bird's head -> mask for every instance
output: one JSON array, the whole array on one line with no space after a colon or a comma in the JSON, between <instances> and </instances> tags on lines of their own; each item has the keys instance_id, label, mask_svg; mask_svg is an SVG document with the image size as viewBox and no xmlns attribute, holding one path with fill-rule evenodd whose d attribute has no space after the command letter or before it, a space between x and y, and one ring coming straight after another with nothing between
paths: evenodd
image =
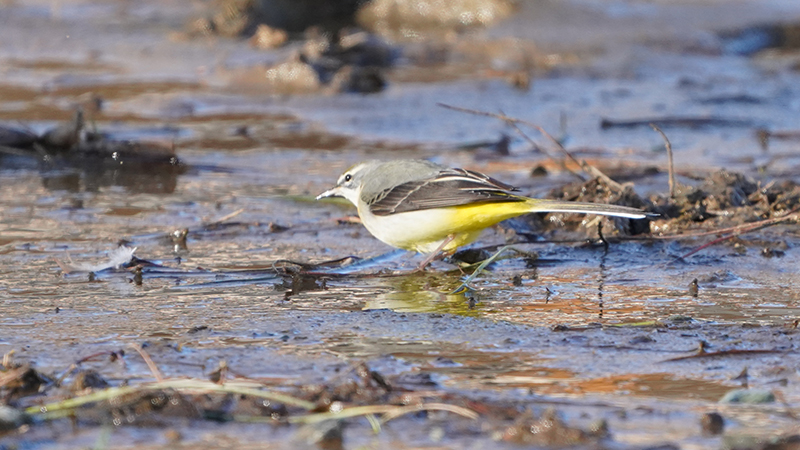
<instances>
[{"instance_id":1,"label":"bird's head","mask_svg":"<svg viewBox=\"0 0 800 450\"><path fill-rule=\"evenodd\" d=\"M365 175L378 163L370 161L359 163L349 168L343 173L339 177L337 181L336 186L322 193L316 197L317 200L328 197L337 196L344 197L352 203L357 206L360 193L363 187Z\"/></svg>"}]
</instances>

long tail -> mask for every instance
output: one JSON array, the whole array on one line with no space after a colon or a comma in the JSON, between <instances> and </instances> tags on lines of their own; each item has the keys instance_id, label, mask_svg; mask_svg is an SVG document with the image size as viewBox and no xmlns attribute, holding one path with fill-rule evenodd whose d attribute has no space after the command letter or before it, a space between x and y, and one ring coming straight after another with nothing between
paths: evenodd
<instances>
[{"instance_id":1,"label":"long tail","mask_svg":"<svg viewBox=\"0 0 800 450\"><path fill-rule=\"evenodd\" d=\"M544 199L528 199L527 204L531 207L530 212L555 212L576 213L593 214L628 218L635 219L641 219L650 216L656 216L656 214L648 213L636 208L616 205L579 202L564 201Z\"/></svg>"}]
</instances>

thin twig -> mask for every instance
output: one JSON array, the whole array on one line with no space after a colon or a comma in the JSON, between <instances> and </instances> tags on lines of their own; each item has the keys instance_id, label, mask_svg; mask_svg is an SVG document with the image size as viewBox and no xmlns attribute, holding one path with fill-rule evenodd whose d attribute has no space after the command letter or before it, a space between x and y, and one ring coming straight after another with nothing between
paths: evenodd
<instances>
[{"instance_id":1,"label":"thin twig","mask_svg":"<svg viewBox=\"0 0 800 450\"><path fill-rule=\"evenodd\" d=\"M160 371L147 353L139 344L130 344L129 346L138 352L143 359L147 365L151 372L158 382L165 381Z\"/></svg>"},{"instance_id":2,"label":"thin twig","mask_svg":"<svg viewBox=\"0 0 800 450\"><path fill-rule=\"evenodd\" d=\"M600 242L603 244L604 250L606 252L608 252L609 248L609 243L606 239L603 234L602 225L603 227L603 221L601 220L597 222L597 229Z\"/></svg>"},{"instance_id":3,"label":"thin twig","mask_svg":"<svg viewBox=\"0 0 800 450\"><path fill-rule=\"evenodd\" d=\"M605 118L601 119L600 128L607 129L615 127L628 128L646 126L652 123L658 123L666 127L685 127L694 128L707 126L728 127L746 127L752 125L752 121L748 120L732 119L713 117L664 117L660 118L647 118L639 120L623 120L619 121Z\"/></svg>"},{"instance_id":4,"label":"thin twig","mask_svg":"<svg viewBox=\"0 0 800 450\"><path fill-rule=\"evenodd\" d=\"M29 370L32 368L28 365L24 365L13 369L10 369L0 375L0 387L4 387L11 382L17 380Z\"/></svg>"},{"instance_id":5,"label":"thin twig","mask_svg":"<svg viewBox=\"0 0 800 450\"><path fill-rule=\"evenodd\" d=\"M580 163L583 170L588 173L594 178L600 179L605 184L614 191L618 192L622 192L624 188L621 184L612 179L607 175L595 167L582 160Z\"/></svg>"},{"instance_id":6,"label":"thin twig","mask_svg":"<svg viewBox=\"0 0 800 450\"><path fill-rule=\"evenodd\" d=\"M725 230L732 230L731 232L710 242L693 249L689 252L681 256L670 262L673 263L686 258L708 247L740 235L765 228L771 226L791 220L797 220L799 216L795 213L800 210L800 206L781 217L761 221L747 226L739 226L730 228ZM715 234L719 234L722 230L718 230Z\"/></svg>"},{"instance_id":7,"label":"thin twig","mask_svg":"<svg viewBox=\"0 0 800 450\"><path fill-rule=\"evenodd\" d=\"M112 387L56 402L43 405L31 406L24 411L28 414L35 414L44 412L48 414L66 411L88 404L126 395L132 393L146 391L155 391L169 389L185 392L214 392L243 395L266 399L287 405L294 406L307 410L313 410L317 405L308 401L277 392L263 390L252 387L231 382L225 385L219 385L207 380L187 379L173 379L150 383L144 383L138 386L128 386Z\"/></svg>"},{"instance_id":8,"label":"thin twig","mask_svg":"<svg viewBox=\"0 0 800 450\"><path fill-rule=\"evenodd\" d=\"M513 248L507 245L502 247L495 253L492 256L481 262L479 266L474 270L472 274L467 277L461 285L449 293L453 295L459 294L471 289L470 283L490 264L499 258L499 256L507 250Z\"/></svg>"},{"instance_id":9,"label":"thin twig","mask_svg":"<svg viewBox=\"0 0 800 450\"><path fill-rule=\"evenodd\" d=\"M651 128L652 128L661 135L665 143L668 159L668 170L669 195L673 200L676 196L676 189L674 169L673 158L673 153L671 144L668 138L664 132L654 123L650 123Z\"/></svg>"},{"instance_id":10,"label":"thin twig","mask_svg":"<svg viewBox=\"0 0 800 450\"><path fill-rule=\"evenodd\" d=\"M743 355L763 354L784 353L786 352L782 350L740 349L733 349L731 350L725 350L717 352L706 352L702 351L691 355L672 358L661 361L662 362L671 362L687 360L691 359L712 358Z\"/></svg>"},{"instance_id":11,"label":"thin twig","mask_svg":"<svg viewBox=\"0 0 800 450\"><path fill-rule=\"evenodd\" d=\"M91 360L97 357L104 356L108 356L114 353L113 351L101 351L103 352L98 352L82 358L78 360L73 364L78 365Z\"/></svg>"},{"instance_id":12,"label":"thin twig","mask_svg":"<svg viewBox=\"0 0 800 450\"><path fill-rule=\"evenodd\" d=\"M9 369L10 367L11 361L11 357L17 352L13 349L3 355L2 364L5 369Z\"/></svg>"},{"instance_id":13,"label":"thin twig","mask_svg":"<svg viewBox=\"0 0 800 450\"><path fill-rule=\"evenodd\" d=\"M77 369L77 365L75 364L71 364L64 373L59 376L55 381L54 384L57 386L61 386L62 382Z\"/></svg>"},{"instance_id":14,"label":"thin twig","mask_svg":"<svg viewBox=\"0 0 800 450\"><path fill-rule=\"evenodd\" d=\"M312 424L323 422L329 420L338 420L355 417L364 416L370 414L383 414L380 419L382 424L383 423L406 414L422 411L434 410L451 412L473 420L478 418L479 416L476 412L470 409L454 405L439 403L418 404L416 405L403 406L391 405L368 405L345 408L337 412L327 412L315 413L302 416L289 417L287 422L292 423Z\"/></svg>"},{"instance_id":15,"label":"thin twig","mask_svg":"<svg viewBox=\"0 0 800 450\"><path fill-rule=\"evenodd\" d=\"M441 403L429 403L426 404L402 406L388 411L381 417L381 422L385 423L400 416L411 413L426 410L430 410L447 411L474 420L480 417L475 411L459 406Z\"/></svg>"},{"instance_id":16,"label":"thin twig","mask_svg":"<svg viewBox=\"0 0 800 450\"><path fill-rule=\"evenodd\" d=\"M515 124L523 124L531 127L535 129L548 139L571 161L579 167L588 175L592 178L599 178L610 188L618 192L624 190L623 186L612 179L595 167L582 160L576 158L555 138L546 131L543 127L528 121L511 117L504 114L493 113L489 112L454 106L442 103L438 103L439 106L456 111L499 119L511 125L527 139L528 139ZM565 166L570 172L582 181L586 181L584 177Z\"/></svg>"},{"instance_id":17,"label":"thin twig","mask_svg":"<svg viewBox=\"0 0 800 450\"><path fill-rule=\"evenodd\" d=\"M586 181L583 177L568 167L563 159L559 160L552 156L549 152L544 152L548 157L556 163L560 165L562 169L567 171L571 173L577 177L581 181ZM536 148L538 146L535 141L528 136L516 123L512 121L505 122L510 126L519 134L531 145Z\"/></svg>"},{"instance_id":18,"label":"thin twig","mask_svg":"<svg viewBox=\"0 0 800 450\"><path fill-rule=\"evenodd\" d=\"M574 163L579 167L583 168L581 163L570 153L554 138L540 126L524 120L514 118L507 115L454 106L443 103L437 103L440 107L460 112L494 118L501 120L510 125L523 124L531 127L537 130L544 136L554 142L559 149ZM518 127L513 127L527 140L531 142L530 138L525 135ZM567 169L582 181L585 181L583 177L570 169ZM550 154L551 159L556 160Z\"/></svg>"},{"instance_id":19,"label":"thin twig","mask_svg":"<svg viewBox=\"0 0 800 450\"><path fill-rule=\"evenodd\" d=\"M714 235L722 235L732 233L735 235L740 235L791 220L798 220L797 216L792 215L800 211L800 206L779 217L759 221L730 227L701 232L664 235L634 236L619 236L614 239L622 241L655 240L669 240L688 239ZM549 241L545 240L540 242L551 243L557 243L580 242L578 240Z\"/></svg>"},{"instance_id":20,"label":"thin twig","mask_svg":"<svg viewBox=\"0 0 800 450\"><path fill-rule=\"evenodd\" d=\"M205 227L210 227L221 224L229 220L245 211L245 208L241 208L231 213L211 222L202 225Z\"/></svg>"}]
</instances>

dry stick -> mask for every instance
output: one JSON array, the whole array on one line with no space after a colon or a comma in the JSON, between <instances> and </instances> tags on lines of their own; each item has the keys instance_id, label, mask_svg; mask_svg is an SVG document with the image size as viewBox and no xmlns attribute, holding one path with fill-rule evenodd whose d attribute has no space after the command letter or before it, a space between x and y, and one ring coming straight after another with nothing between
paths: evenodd
<instances>
[{"instance_id":1,"label":"dry stick","mask_svg":"<svg viewBox=\"0 0 800 450\"><path fill-rule=\"evenodd\" d=\"M14 369L10 369L0 374L0 387L4 387L11 382L16 380L24 375L31 367L28 365L23 365Z\"/></svg>"},{"instance_id":2,"label":"dry stick","mask_svg":"<svg viewBox=\"0 0 800 450\"><path fill-rule=\"evenodd\" d=\"M652 128L661 135L665 143L668 158L669 190L669 195L671 199L674 199L676 195L675 192L676 187L675 180L674 168L673 159L673 153L670 141L664 132L654 123L650 123L651 128Z\"/></svg>"},{"instance_id":3,"label":"dry stick","mask_svg":"<svg viewBox=\"0 0 800 450\"><path fill-rule=\"evenodd\" d=\"M574 162L577 166L582 167L581 163L572 155L555 139L551 136L541 127L535 124L523 120L510 117L504 114L500 114L454 106L442 103L437 103L440 107L460 112L499 119L510 125L526 139L529 143L536 144L529 137L516 126L518 124L524 124L536 129L545 136L551 140L565 153L568 158ZM583 181L586 181L579 174L568 168L571 173ZM553 161L559 163L553 156L548 154Z\"/></svg>"},{"instance_id":4,"label":"dry stick","mask_svg":"<svg viewBox=\"0 0 800 450\"><path fill-rule=\"evenodd\" d=\"M448 105L443 103L438 103L438 105L448 109L478 115L496 118L510 124L527 139L530 140L515 124L525 124L535 129L557 146L561 152L575 164L579 166L584 172L592 178L599 178L608 186L612 189L618 192L624 190L623 186L612 179L600 170L584 161L576 159L562 144L539 125L523 120L510 117L504 114L499 114ZM575 172L567 168L570 172L582 181L586 180Z\"/></svg>"},{"instance_id":5,"label":"dry stick","mask_svg":"<svg viewBox=\"0 0 800 450\"><path fill-rule=\"evenodd\" d=\"M500 114L449 105L442 103L438 103L439 106L452 110L482 116L496 118L512 125L523 124L533 127L557 145L567 157L582 168L585 172L606 182L610 187L621 190L622 186L611 179L599 170L584 161L579 161L570 153L554 138L541 127L530 122ZM780 223L791 219L791 215L800 209L798 208L781 217L760 222L754 226L739 226L693 235L681 235L653 237L649 239L676 239L706 235L723 233L731 231L730 235L717 239L678 258L675 261L685 258L709 246L742 234ZM670 196L674 198L674 174L671 144L666 136L658 127L651 123L650 125L665 138L669 158ZM517 132L522 132L516 126ZM521 133L526 139L531 140L526 136ZM579 175L570 170L575 176Z\"/></svg>"},{"instance_id":6,"label":"dry stick","mask_svg":"<svg viewBox=\"0 0 800 450\"><path fill-rule=\"evenodd\" d=\"M54 384L57 386L61 386L62 382L77 369L77 365L73 363L68 368L64 373L55 380Z\"/></svg>"},{"instance_id":7,"label":"dry stick","mask_svg":"<svg viewBox=\"0 0 800 450\"><path fill-rule=\"evenodd\" d=\"M115 352L111 351L101 351L103 352L98 352L82 358L78 360L73 364L75 365L79 365L90 360L100 356L105 356L110 355Z\"/></svg>"},{"instance_id":8,"label":"dry stick","mask_svg":"<svg viewBox=\"0 0 800 450\"><path fill-rule=\"evenodd\" d=\"M531 145L535 147L539 147L538 146L535 141L532 140L524 131L520 129L518 125L512 121L505 122L510 126L519 134ZM556 163L560 165L562 169L568 171L577 177L581 182L586 180L579 174L575 172L567 166L564 160L558 160L547 152L545 153L548 157Z\"/></svg>"},{"instance_id":9,"label":"dry stick","mask_svg":"<svg viewBox=\"0 0 800 450\"><path fill-rule=\"evenodd\" d=\"M671 240L695 238L713 235L720 235L730 233L737 235L743 234L787 221L792 219L791 215L800 211L800 206L777 218L767 219L752 223L702 232L665 235L633 236L619 236L614 238L617 240L631 241L642 240ZM542 241L545 242L571 242L568 240L563 241Z\"/></svg>"},{"instance_id":10,"label":"dry stick","mask_svg":"<svg viewBox=\"0 0 800 450\"><path fill-rule=\"evenodd\" d=\"M582 160L580 163L583 170L588 173L594 178L598 178L604 182L608 186L615 191L620 192L624 190L623 186L619 183L615 181L594 166L588 164L586 161ZM558 145L563 149L560 144ZM564 149L565 153L567 151Z\"/></svg>"},{"instance_id":11,"label":"dry stick","mask_svg":"<svg viewBox=\"0 0 800 450\"><path fill-rule=\"evenodd\" d=\"M714 358L737 355L767 354L778 353L786 353L785 351L776 349L772 350L750 349L734 349L730 350L725 350L717 352L699 352L691 355L672 358L661 361L659 362L668 362L681 361L691 359Z\"/></svg>"},{"instance_id":12,"label":"dry stick","mask_svg":"<svg viewBox=\"0 0 800 450\"><path fill-rule=\"evenodd\" d=\"M293 423L314 424L329 420L338 420L370 414L383 414L381 424L406 414L422 411L434 410L451 412L473 420L478 419L479 415L474 411L464 407L442 403L425 403L418 405L399 406L386 404L378 405L370 405L350 407L337 412L329 412L314 413L303 416L296 416L287 418L288 423Z\"/></svg>"},{"instance_id":13,"label":"dry stick","mask_svg":"<svg viewBox=\"0 0 800 450\"><path fill-rule=\"evenodd\" d=\"M230 394L237 394L266 399L287 405L294 406L307 410L311 410L318 406L311 402L276 392L266 391L246 386L218 385L209 381L193 379L172 379L159 382L150 382L135 386L129 386L111 387L75 397L48 404L31 406L24 410L25 414L57 418L60 413L88 404L137 392L152 391L158 391L166 389L172 389L184 392L197 392L201 393L216 392Z\"/></svg>"},{"instance_id":14,"label":"dry stick","mask_svg":"<svg viewBox=\"0 0 800 450\"><path fill-rule=\"evenodd\" d=\"M785 215L780 217L761 221L747 226L742 226L732 227L733 231L728 234L696 248L685 254L680 256L671 262L672 263L676 262L692 255L706 248L745 233L755 231L787 221L793 220L797 221L799 217L796 213L800 211L800 207L794 209ZM716 234L720 234L718 230Z\"/></svg>"},{"instance_id":15,"label":"dry stick","mask_svg":"<svg viewBox=\"0 0 800 450\"><path fill-rule=\"evenodd\" d=\"M756 133L758 140L761 145L763 151L767 151L769 147L769 142L771 139L786 140L800 140L800 131L791 130L787 131L771 131L764 129L757 129Z\"/></svg>"},{"instance_id":16,"label":"dry stick","mask_svg":"<svg viewBox=\"0 0 800 450\"><path fill-rule=\"evenodd\" d=\"M131 347L138 352L143 359L147 365L151 372L158 382L164 381L163 375L160 372L158 368L149 356L140 345L136 344L130 344L130 348Z\"/></svg>"},{"instance_id":17,"label":"dry stick","mask_svg":"<svg viewBox=\"0 0 800 450\"><path fill-rule=\"evenodd\" d=\"M245 211L245 208L241 208L231 213L211 222L203 224L204 227L209 227L221 224L235 217Z\"/></svg>"},{"instance_id":18,"label":"dry stick","mask_svg":"<svg viewBox=\"0 0 800 450\"><path fill-rule=\"evenodd\" d=\"M2 364L4 368L4 369L8 370L10 367L11 361L11 357L17 352L13 349L3 355Z\"/></svg>"},{"instance_id":19,"label":"dry stick","mask_svg":"<svg viewBox=\"0 0 800 450\"><path fill-rule=\"evenodd\" d=\"M614 127L630 128L648 125L654 122L658 122L665 126L698 127L703 126L736 127L744 127L752 125L752 121L748 120L729 119L713 117L673 117L669 116L660 118L648 118L640 120L620 121L603 118L600 125L602 129L606 129Z\"/></svg>"}]
</instances>

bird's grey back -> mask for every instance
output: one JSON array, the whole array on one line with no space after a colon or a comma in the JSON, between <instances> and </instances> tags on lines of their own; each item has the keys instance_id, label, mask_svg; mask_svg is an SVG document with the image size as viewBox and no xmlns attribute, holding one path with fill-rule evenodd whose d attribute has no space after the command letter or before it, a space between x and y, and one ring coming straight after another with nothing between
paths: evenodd
<instances>
[{"instance_id":1,"label":"bird's grey back","mask_svg":"<svg viewBox=\"0 0 800 450\"><path fill-rule=\"evenodd\" d=\"M431 178L447 167L424 160L396 160L387 162L375 161L367 162L360 174L363 178L361 197L364 202L371 203L379 194L400 184L408 182Z\"/></svg>"}]
</instances>

